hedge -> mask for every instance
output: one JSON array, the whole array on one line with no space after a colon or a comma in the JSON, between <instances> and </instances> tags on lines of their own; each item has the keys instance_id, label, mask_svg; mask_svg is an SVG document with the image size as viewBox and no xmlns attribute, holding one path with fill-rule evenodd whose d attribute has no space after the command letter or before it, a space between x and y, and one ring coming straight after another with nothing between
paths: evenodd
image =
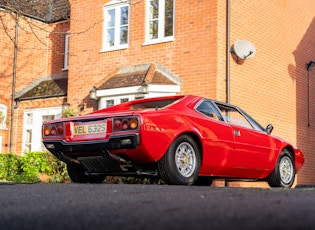
<instances>
[{"instance_id":1,"label":"hedge","mask_svg":"<svg viewBox=\"0 0 315 230\"><path fill-rule=\"evenodd\" d=\"M21 156L14 154L0 154L0 182L18 182L29 183L42 182L65 183L70 183L71 181L68 175L66 168L66 164L58 159L48 152L28 152L30 153L25 153ZM158 178L141 178L127 177L111 176L107 176L104 183L119 184L164 184L164 182Z\"/></svg>"},{"instance_id":2,"label":"hedge","mask_svg":"<svg viewBox=\"0 0 315 230\"><path fill-rule=\"evenodd\" d=\"M57 159L51 154L48 152L30 152L25 154L24 153L22 157L12 153L8 154L0 154L0 181L9 182L39 182L45 180L45 182L70 182L66 169L66 165L62 162Z\"/></svg>"}]
</instances>

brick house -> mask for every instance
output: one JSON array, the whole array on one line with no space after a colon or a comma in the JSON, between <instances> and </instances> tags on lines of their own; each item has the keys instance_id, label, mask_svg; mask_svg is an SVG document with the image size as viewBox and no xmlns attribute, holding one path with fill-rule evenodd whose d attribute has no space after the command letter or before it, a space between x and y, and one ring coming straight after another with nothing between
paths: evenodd
<instances>
[{"instance_id":1,"label":"brick house","mask_svg":"<svg viewBox=\"0 0 315 230\"><path fill-rule=\"evenodd\" d=\"M314 22L315 12L315 0L258 1L246 0L239 1L231 0L222 1L216 0L134 0L127 1L115 0L94 0L88 1L70 0L71 12L70 28L68 71L62 71L63 65L54 66L50 63L49 75L67 75L67 95L49 98L28 98L26 89L35 89L29 84L41 76L47 76L47 73L32 73L33 78L23 85L17 87L21 103L15 111L18 122L14 127L21 127L24 118L23 130L25 130L27 111L36 112L36 108L46 109L57 108L60 114L62 102L67 102L77 113L85 113L136 98L175 94L195 94L224 101L228 101L241 107L258 120L262 125L273 124L275 128L273 134L284 138L301 148L307 158L305 164L297 177L297 184L315 184L315 177L311 169L314 164L315 134L315 106L313 102L315 95L315 70L311 67L315 59L315 26ZM254 45L256 52L250 59L239 58L234 51L235 45L244 40ZM17 131L14 145L18 152L23 150L21 142L26 137ZM3 102L9 109L10 98ZM63 32L68 30L65 26Z\"/></svg>"},{"instance_id":2,"label":"brick house","mask_svg":"<svg viewBox=\"0 0 315 230\"><path fill-rule=\"evenodd\" d=\"M1 23L0 30L1 42L0 46L3 53L0 59L0 77L1 81L0 90L0 110L3 114L3 118L0 122L0 152L12 152L20 154L25 151L38 151L42 149L41 142L41 124L43 119L49 119L61 116L61 104L66 101L67 83L67 66L65 60L65 45L67 33L70 29L69 17L70 15L70 6L68 1L62 0L53 1L49 0L31 2L22 0L14 1L4 1L0 1L1 11L0 9ZM15 55L15 41L17 45L16 56ZM12 95L13 91L15 96L12 104ZM11 113L11 107L14 107L13 113ZM16 66L14 69L14 62Z\"/></svg>"}]
</instances>

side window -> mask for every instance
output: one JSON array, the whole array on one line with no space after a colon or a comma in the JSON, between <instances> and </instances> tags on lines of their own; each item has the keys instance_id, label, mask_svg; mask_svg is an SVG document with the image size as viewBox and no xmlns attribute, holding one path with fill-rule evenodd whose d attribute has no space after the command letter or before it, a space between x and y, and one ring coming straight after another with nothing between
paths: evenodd
<instances>
[{"instance_id":1,"label":"side window","mask_svg":"<svg viewBox=\"0 0 315 230\"><path fill-rule=\"evenodd\" d=\"M222 114L227 122L233 125L239 126L251 129L253 129L253 127L250 123L239 111L232 107L225 106L223 105L217 104Z\"/></svg>"},{"instance_id":2,"label":"side window","mask_svg":"<svg viewBox=\"0 0 315 230\"><path fill-rule=\"evenodd\" d=\"M175 17L175 0L147 0L146 5L146 43L157 43L161 42L170 41L174 39Z\"/></svg>"},{"instance_id":3,"label":"side window","mask_svg":"<svg viewBox=\"0 0 315 230\"><path fill-rule=\"evenodd\" d=\"M103 51L107 51L120 49L124 49L128 47L129 37L129 8L130 10L129 4L124 1L116 1L118 0L110 2L104 6L104 22L103 47Z\"/></svg>"},{"instance_id":4,"label":"side window","mask_svg":"<svg viewBox=\"0 0 315 230\"><path fill-rule=\"evenodd\" d=\"M0 129L6 129L6 125L7 113L7 107L5 105L1 104L0 105Z\"/></svg>"},{"instance_id":5,"label":"side window","mask_svg":"<svg viewBox=\"0 0 315 230\"><path fill-rule=\"evenodd\" d=\"M202 103L197 106L196 110L205 115L211 118L216 120L220 120L223 121L223 119L222 117L217 110L217 109L214 108L213 104L209 101L203 101Z\"/></svg>"}]
</instances>

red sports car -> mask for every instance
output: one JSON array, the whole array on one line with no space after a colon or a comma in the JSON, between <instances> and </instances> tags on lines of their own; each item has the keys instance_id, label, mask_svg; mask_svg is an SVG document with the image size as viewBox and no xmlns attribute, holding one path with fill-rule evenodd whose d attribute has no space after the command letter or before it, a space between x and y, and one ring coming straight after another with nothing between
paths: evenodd
<instances>
[{"instance_id":1,"label":"red sports car","mask_svg":"<svg viewBox=\"0 0 315 230\"><path fill-rule=\"evenodd\" d=\"M242 179L259 180L267 181L271 187L291 187L294 182L296 174L304 162L304 156L299 149L287 142L270 134L273 128L271 124L264 128L240 108L229 104L197 96L187 95L178 95L163 97L139 99L96 111L87 115L60 119L44 122L42 129L42 136L45 147L58 158L66 163L69 176L73 182L82 183L101 183L108 175L131 176L154 176L162 178L167 184L188 185L211 185L213 178L222 178L234 180Z\"/></svg>"}]
</instances>

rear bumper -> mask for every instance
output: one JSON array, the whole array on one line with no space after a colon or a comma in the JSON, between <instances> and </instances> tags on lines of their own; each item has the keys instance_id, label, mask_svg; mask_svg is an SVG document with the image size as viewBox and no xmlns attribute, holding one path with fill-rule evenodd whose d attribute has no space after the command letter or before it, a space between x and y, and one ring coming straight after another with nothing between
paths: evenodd
<instances>
[{"instance_id":1,"label":"rear bumper","mask_svg":"<svg viewBox=\"0 0 315 230\"><path fill-rule=\"evenodd\" d=\"M43 143L48 150L54 154L59 152L66 153L89 152L105 150L124 149L128 149L137 147L140 143L140 139L139 134L130 134L126 135L123 135L112 137L107 140L88 141L82 142L67 142L63 140L44 140Z\"/></svg>"}]
</instances>

